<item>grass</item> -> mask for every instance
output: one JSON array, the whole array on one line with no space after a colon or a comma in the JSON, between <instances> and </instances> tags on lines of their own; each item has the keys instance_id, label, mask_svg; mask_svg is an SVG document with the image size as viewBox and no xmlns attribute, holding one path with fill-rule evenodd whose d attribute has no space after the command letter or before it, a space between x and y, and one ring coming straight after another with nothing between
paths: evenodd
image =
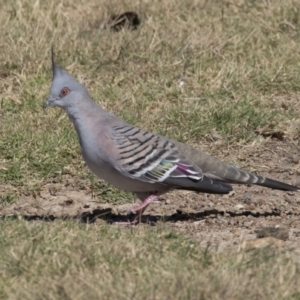
<instances>
[{"instance_id":1,"label":"grass","mask_svg":"<svg viewBox=\"0 0 300 300\"><path fill-rule=\"evenodd\" d=\"M222 3L214 0L207 3L188 1L184 3L169 0L167 5L156 2L151 4L133 2L129 4L115 2L117 8L112 4L93 2L87 5L82 1L54 1L42 4L32 0L21 2L2 2L1 19L6 20L1 24L2 40L0 86L1 131L0 152L0 178L2 182L37 190L55 174L70 173L74 175L86 173L79 151L75 132L64 114L54 109L44 112L41 107L48 95L51 82L50 47L54 44L57 61L87 86L92 95L102 106L136 125L184 142L199 143L203 137L213 129L223 136L231 144L242 141L248 142L255 138L257 129L266 128L284 131L289 138L298 137L299 126L296 120L300 109L295 95L300 90L299 79L298 20L299 5L294 1L286 1L284 5L279 1L259 4L255 1ZM139 30L131 32L122 32L115 34L95 27L96 22L102 23L111 13L129 8L140 12L143 23ZM295 100L284 105L273 100L286 94ZM178 86L179 81L184 82L182 87Z\"/></svg>"},{"instance_id":2,"label":"grass","mask_svg":"<svg viewBox=\"0 0 300 300\"><path fill-rule=\"evenodd\" d=\"M106 109L136 125L180 141L200 144L213 129L232 147L258 139L257 132L263 129L284 132L286 139L298 139L300 130L299 116L300 66L300 6L297 0L247 1L200 1L196 0L182 1L94 1L72 0L57 1L18 0L0 2L0 63L0 188L5 187L0 199L3 208L15 203L25 195L34 197L46 183L59 182L66 185L66 178L72 177L95 193L97 201L117 203L132 201L132 196L105 184L90 174L82 160L76 134L65 114L57 109L42 110L42 106L48 96L52 78L50 56L50 49L53 44L57 62L87 86L94 99ZM102 224L86 225L65 221L56 221L52 223L2 220L0 224L0 299L191 299L299 299L299 267L292 254L265 249L261 251L216 253L210 249L199 249L196 242L161 227L124 230ZM138 11L143 23L138 30L115 33L96 27L111 15L127 10Z\"/></svg>"},{"instance_id":3,"label":"grass","mask_svg":"<svg viewBox=\"0 0 300 300\"><path fill-rule=\"evenodd\" d=\"M117 227L100 224L84 224L66 221L42 222L29 222L22 220L8 220L0 222L0 269L0 299L7 299L95 299L291 299L299 299L300 289L297 283L300 273L299 263L290 252L278 252L271 248L267 248L253 251L227 252L217 253L208 248L203 250L198 247L196 242L159 226L145 231L142 227L124 230Z\"/></svg>"}]
</instances>

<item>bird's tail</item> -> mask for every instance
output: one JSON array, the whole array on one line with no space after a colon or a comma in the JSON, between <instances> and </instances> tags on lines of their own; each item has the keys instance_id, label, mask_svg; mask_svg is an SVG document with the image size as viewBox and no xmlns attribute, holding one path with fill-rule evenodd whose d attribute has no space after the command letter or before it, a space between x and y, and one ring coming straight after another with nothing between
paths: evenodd
<instances>
[{"instance_id":1,"label":"bird's tail","mask_svg":"<svg viewBox=\"0 0 300 300\"><path fill-rule=\"evenodd\" d=\"M216 181L232 184L253 184L275 189L287 191L300 191L300 187L299 187L275 180L251 173L234 167L226 164L215 158L208 155L200 150L194 148L183 144L176 141L175 143L179 150L183 154L197 165L203 172L206 176Z\"/></svg>"}]
</instances>

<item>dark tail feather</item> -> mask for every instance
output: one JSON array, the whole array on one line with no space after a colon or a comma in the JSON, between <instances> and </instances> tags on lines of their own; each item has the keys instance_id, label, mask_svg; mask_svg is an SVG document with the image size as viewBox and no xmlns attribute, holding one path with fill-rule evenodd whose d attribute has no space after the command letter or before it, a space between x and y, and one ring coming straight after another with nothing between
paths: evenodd
<instances>
[{"instance_id":1,"label":"dark tail feather","mask_svg":"<svg viewBox=\"0 0 300 300\"><path fill-rule=\"evenodd\" d=\"M231 190L232 192L232 186L226 183L216 181L207 177L208 176L203 176L203 178L204 179L195 181L190 179L183 182L181 178L172 178L172 185L174 185L176 189L187 190L192 190L198 192L204 193L219 194L228 194Z\"/></svg>"},{"instance_id":2,"label":"dark tail feather","mask_svg":"<svg viewBox=\"0 0 300 300\"><path fill-rule=\"evenodd\" d=\"M265 181L260 183L255 183L256 185L260 185L266 187L275 189L279 190L288 191L300 191L300 187L294 186L286 183L271 179L267 178L265 178Z\"/></svg>"}]
</instances>

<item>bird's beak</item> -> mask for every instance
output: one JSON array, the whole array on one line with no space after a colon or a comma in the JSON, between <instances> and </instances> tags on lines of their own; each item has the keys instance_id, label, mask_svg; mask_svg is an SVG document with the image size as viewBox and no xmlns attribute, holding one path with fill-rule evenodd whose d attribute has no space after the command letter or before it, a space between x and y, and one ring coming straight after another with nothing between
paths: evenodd
<instances>
[{"instance_id":1,"label":"bird's beak","mask_svg":"<svg viewBox=\"0 0 300 300\"><path fill-rule=\"evenodd\" d=\"M53 105L54 99L50 98L49 97L45 103L44 103L43 107L44 109L48 107Z\"/></svg>"}]
</instances>

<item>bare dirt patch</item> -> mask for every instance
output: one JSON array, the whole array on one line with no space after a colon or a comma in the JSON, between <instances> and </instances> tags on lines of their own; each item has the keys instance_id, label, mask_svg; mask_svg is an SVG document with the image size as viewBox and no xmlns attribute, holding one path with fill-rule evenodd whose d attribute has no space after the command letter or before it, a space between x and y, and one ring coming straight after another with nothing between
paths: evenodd
<instances>
[{"instance_id":1,"label":"bare dirt patch","mask_svg":"<svg viewBox=\"0 0 300 300\"><path fill-rule=\"evenodd\" d=\"M248 186L236 186L231 194L222 196L214 195L197 194L193 192L175 191L161 197L160 202L149 207L143 217L141 226L154 225L159 222L179 232L194 237L204 247L209 245L219 250L229 247L256 247L256 244L245 244L244 240L252 240L257 238L257 231L263 227L282 228L287 231L288 238L279 245L283 246L296 247L300 245L300 196L296 193L278 191L256 186ZM101 199L97 199L89 188L89 182L70 177L65 179L64 183L49 183L43 186L41 190L33 195L24 195L18 202L1 207L0 216L21 216L29 220L40 219L52 220L58 218L69 217L91 222L113 222L127 219L126 212L133 204L115 205L101 202ZM299 147L294 141L280 141L268 139L266 140L257 140L251 144L230 147L221 142L210 144L202 145L202 149L231 163L272 178L300 185L300 167L299 163L300 153ZM1 185L0 189L7 192L11 187Z\"/></svg>"}]
</instances>

